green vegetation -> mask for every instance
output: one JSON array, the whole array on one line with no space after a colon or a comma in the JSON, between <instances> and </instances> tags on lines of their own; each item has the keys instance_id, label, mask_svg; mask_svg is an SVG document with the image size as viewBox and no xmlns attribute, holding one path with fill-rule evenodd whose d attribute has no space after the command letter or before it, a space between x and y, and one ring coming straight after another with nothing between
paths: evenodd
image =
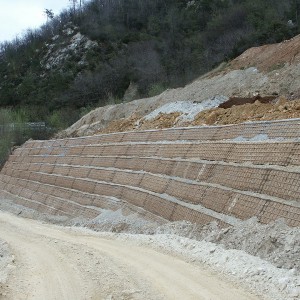
<instances>
[{"instance_id":1,"label":"green vegetation","mask_svg":"<svg viewBox=\"0 0 300 300\"><path fill-rule=\"evenodd\" d=\"M269 72L281 69L282 68L285 66L285 63L279 63L272 65L268 70Z\"/></svg>"},{"instance_id":2,"label":"green vegetation","mask_svg":"<svg viewBox=\"0 0 300 300\"><path fill-rule=\"evenodd\" d=\"M53 133L50 129L43 126L39 127L35 126L34 128L33 124L28 123L28 117L23 109L14 109L16 110L2 108L0 111L0 169L10 152L12 147L21 145L30 138L43 139L48 138Z\"/></svg>"},{"instance_id":3,"label":"green vegetation","mask_svg":"<svg viewBox=\"0 0 300 300\"><path fill-rule=\"evenodd\" d=\"M7 131L5 127L11 122L11 116L8 110L4 109L0 110L0 169L5 160L9 153L10 149L12 145L12 138L11 133Z\"/></svg>"},{"instance_id":4,"label":"green vegetation","mask_svg":"<svg viewBox=\"0 0 300 300\"><path fill-rule=\"evenodd\" d=\"M157 95L165 88L182 86L210 70L221 62L230 60L252 46L282 41L299 33L300 0L171 0L93 0L80 7L73 7L57 16L51 16L46 24L37 30L30 30L21 38L0 44L0 106L23 114L29 122L46 121L52 128L61 129L75 122L83 113L95 107L122 101L124 94L131 82L138 86L138 93L141 97ZM94 46L75 50L69 47L71 38L79 32L93 42ZM62 50L66 58L59 63L46 66L50 51L58 61L58 50ZM72 34L67 33L68 29L72 30Z\"/></svg>"}]
</instances>

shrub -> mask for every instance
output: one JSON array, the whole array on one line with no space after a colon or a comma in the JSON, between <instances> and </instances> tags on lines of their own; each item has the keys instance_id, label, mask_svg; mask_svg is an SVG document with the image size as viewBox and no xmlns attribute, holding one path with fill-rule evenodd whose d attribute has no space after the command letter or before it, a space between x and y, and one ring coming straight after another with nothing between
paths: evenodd
<instances>
[{"instance_id":1,"label":"shrub","mask_svg":"<svg viewBox=\"0 0 300 300\"><path fill-rule=\"evenodd\" d=\"M166 90L166 88L163 84L159 83L155 83L157 84L153 84L150 88L148 92L148 96L151 97L161 94L162 92Z\"/></svg>"}]
</instances>

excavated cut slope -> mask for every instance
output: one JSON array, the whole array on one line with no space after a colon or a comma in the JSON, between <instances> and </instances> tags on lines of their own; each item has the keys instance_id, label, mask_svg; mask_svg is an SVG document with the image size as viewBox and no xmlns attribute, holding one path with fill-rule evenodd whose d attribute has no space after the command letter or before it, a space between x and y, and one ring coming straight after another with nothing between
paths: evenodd
<instances>
[{"instance_id":1,"label":"excavated cut slope","mask_svg":"<svg viewBox=\"0 0 300 300\"><path fill-rule=\"evenodd\" d=\"M241 55L235 59L230 63L230 67L235 69L242 68L246 68L250 66L256 66L259 70L266 71L273 69L280 68L283 64L295 65L300 63L300 35L298 35L289 40L286 40L280 43L265 45L258 47L253 47L247 50Z\"/></svg>"},{"instance_id":2,"label":"excavated cut slope","mask_svg":"<svg viewBox=\"0 0 300 300\"><path fill-rule=\"evenodd\" d=\"M128 103L124 103L97 108L86 115L70 127L59 133L59 137L71 137L87 135L91 135L103 131L113 122L121 119L134 122L138 120L166 104L174 102L189 101L200 103L211 101L217 97L226 97L251 98L257 95L270 97L271 96L283 96L289 99L295 100L300 98L300 87L299 83L300 71L300 34L291 39L280 43L251 48L247 50L237 58L227 64L223 63L217 68L197 79L184 87L167 90L161 94L154 97L136 100ZM255 108L252 114L244 117L243 115L236 116L235 120L227 120L226 124L239 122L243 122L249 120L268 120L294 118L299 118L299 108L295 108L287 109L265 105L266 110L259 111ZM212 117L209 121L209 125L213 124ZM218 111L220 117L224 112ZM233 114L240 111L233 110ZM249 106L245 110L249 112ZM201 120L201 124L193 124L198 125L204 124Z\"/></svg>"},{"instance_id":3,"label":"excavated cut slope","mask_svg":"<svg viewBox=\"0 0 300 300\"><path fill-rule=\"evenodd\" d=\"M145 216L162 222L182 220L203 224L216 220L220 226L232 225L256 215L261 223L268 223L279 218L284 218L289 226L300 226L300 119L293 120L247 123L236 125L178 128L106 134L86 137L41 141L29 141L14 151L0 173L0 187L5 196L17 203L44 212L75 217L80 215L90 219L99 215L102 209L116 210L125 205Z\"/></svg>"}]
</instances>

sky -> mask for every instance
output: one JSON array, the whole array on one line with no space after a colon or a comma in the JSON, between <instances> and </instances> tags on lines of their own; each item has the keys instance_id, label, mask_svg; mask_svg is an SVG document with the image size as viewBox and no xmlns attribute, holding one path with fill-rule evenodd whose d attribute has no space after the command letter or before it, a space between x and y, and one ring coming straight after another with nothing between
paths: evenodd
<instances>
[{"instance_id":1,"label":"sky","mask_svg":"<svg viewBox=\"0 0 300 300\"><path fill-rule=\"evenodd\" d=\"M37 28L41 25L47 21L46 17L44 13L45 8L52 9L55 15L65 8L69 7L71 1L67 0L0 0L0 42L7 40L13 40L16 36L21 34L29 28Z\"/></svg>"}]
</instances>

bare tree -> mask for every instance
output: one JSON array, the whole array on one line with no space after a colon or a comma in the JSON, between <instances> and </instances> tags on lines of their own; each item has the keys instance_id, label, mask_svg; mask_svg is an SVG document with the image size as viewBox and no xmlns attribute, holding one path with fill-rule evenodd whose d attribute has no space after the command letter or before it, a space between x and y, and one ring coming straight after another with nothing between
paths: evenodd
<instances>
[{"instance_id":1,"label":"bare tree","mask_svg":"<svg viewBox=\"0 0 300 300\"><path fill-rule=\"evenodd\" d=\"M48 22L48 21L53 19L54 18L54 14L52 10L53 9L45 9L44 12L45 16L46 14L47 20L47 24Z\"/></svg>"},{"instance_id":2,"label":"bare tree","mask_svg":"<svg viewBox=\"0 0 300 300\"><path fill-rule=\"evenodd\" d=\"M74 15L76 12L76 10L79 6L79 10L80 14L82 11L82 7L84 4L84 0L69 0L69 1L71 4Z\"/></svg>"},{"instance_id":3,"label":"bare tree","mask_svg":"<svg viewBox=\"0 0 300 300\"><path fill-rule=\"evenodd\" d=\"M73 12L75 15L76 10L76 6L78 2L78 0L68 0L70 1L73 8ZM80 4L81 6L81 2L80 0Z\"/></svg>"}]
</instances>

